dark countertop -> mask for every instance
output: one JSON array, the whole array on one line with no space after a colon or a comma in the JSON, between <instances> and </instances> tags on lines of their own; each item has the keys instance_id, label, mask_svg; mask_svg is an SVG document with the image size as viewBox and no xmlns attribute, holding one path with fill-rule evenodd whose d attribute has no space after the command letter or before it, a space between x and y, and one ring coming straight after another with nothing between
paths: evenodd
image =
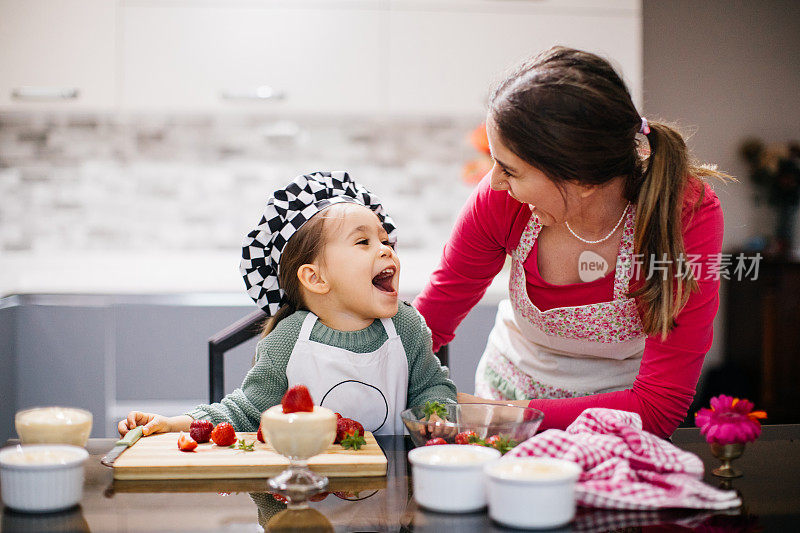
<instances>
[{"instance_id":1,"label":"dark countertop","mask_svg":"<svg viewBox=\"0 0 800 533\"><path fill-rule=\"evenodd\" d=\"M338 492L310 505L313 511L287 511L267 493L265 479L145 481L114 481L112 470L101 465L98 460L114 443L115 439L91 439L87 448L91 455L86 465L86 479L83 500L78 508L54 514L20 514L3 508L1 531L192 531L259 532L269 523L269 531L278 531L287 523L295 530L319 531L324 524L338 531L501 531L506 530L492 523L485 512L459 515L433 513L419 509L412 497L410 470L406 457L411 441L402 437L377 437L388 459L388 475L380 478L331 479L331 490ZM800 425L765 426L759 441L747 445L744 454L733 464L745 474L729 484L742 495L744 505L741 509L717 513L689 511L629 512L580 509L575 521L559 531L605 531L661 524L667 527L724 531L800 531ZM717 487L724 482L709 473L718 463L697 429L679 429L672 438L675 444L700 456L706 467L706 481Z\"/></svg>"}]
</instances>

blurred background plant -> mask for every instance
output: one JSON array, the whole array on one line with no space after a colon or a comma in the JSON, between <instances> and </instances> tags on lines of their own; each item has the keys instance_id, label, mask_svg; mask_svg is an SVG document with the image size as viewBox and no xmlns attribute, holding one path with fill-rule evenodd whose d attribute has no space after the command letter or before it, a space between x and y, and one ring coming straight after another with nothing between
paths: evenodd
<instances>
[{"instance_id":1,"label":"blurred background plant","mask_svg":"<svg viewBox=\"0 0 800 533\"><path fill-rule=\"evenodd\" d=\"M469 143L478 151L479 155L465 163L462 168L462 178L465 183L472 184L477 184L491 169L493 165L490 155L490 151L487 133L485 123L481 123L469 133Z\"/></svg>"},{"instance_id":2,"label":"blurred background plant","mask_svg":"<svg viewBox=\"0 0 800 533\"><path fill-rule=\"evenodd\" d=\"M739 153L748 166L750 179L756 187L758 200L764 200L775 209L776 221L772 243L768 251L776 255L785 256L791 254L795 240L794 237L798 208L800 201L800 143L795 141L776 145L767 146L758 138L748 138L740 144Z\"/></svg>"}]
</instances>

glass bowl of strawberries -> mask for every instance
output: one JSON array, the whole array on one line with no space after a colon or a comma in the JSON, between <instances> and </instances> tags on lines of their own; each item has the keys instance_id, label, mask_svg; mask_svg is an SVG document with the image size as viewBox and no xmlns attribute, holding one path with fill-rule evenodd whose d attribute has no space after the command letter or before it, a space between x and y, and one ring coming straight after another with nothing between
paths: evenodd
<instances>
[{"instance_id":1,"label":"glass bowl of strawberries","mask_svg":"<svg viewBox=\"0 0 800 533\"><path fill-rule=\"evenodd\" d=\"M438 402L426 402L426 404L413 407L402 411L401 416L415 446L446 444L457 444L487 446L497 449L503 454L521 442L535 435L544 417L543 412L536 409L508 404L475 403L463 404L446 404Z\"/></svg>"}]
</instances>

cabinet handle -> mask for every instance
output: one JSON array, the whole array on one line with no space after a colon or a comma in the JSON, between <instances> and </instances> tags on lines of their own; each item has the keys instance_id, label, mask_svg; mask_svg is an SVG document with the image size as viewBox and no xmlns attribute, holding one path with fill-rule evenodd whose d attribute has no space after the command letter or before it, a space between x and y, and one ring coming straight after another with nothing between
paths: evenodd
<instances>
[{"instance_id":1,"label":"cabinet handle","mask_svg":"<svg viewBox=\"0 0 800 533\"><path fill-rule=\"evenodd\" d=\"M73 100L78 98L79 94L78 88L72 87L50 87L28 86L23 86L12 89L12 98L19 100L35 100L39 101L46 100L50 101L55 100Z\"/></svg>"},{"instance_id":2,"label":"cabinet handle","mask_svg":"<svg viewBox=\"0 0 800 533\"><path fill-rule=\"evenodd\" d=\"M271 87L266 85L250 89L230 90L226 90L221 93L221 98L227 100L283 100L286 96L284 92L276 90Z\"/></svg>"}]
</instances>

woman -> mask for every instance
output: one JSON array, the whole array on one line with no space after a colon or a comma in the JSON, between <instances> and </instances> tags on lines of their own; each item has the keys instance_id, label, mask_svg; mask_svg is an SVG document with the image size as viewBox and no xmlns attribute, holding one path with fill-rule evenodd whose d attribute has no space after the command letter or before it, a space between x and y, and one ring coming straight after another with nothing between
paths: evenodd
<instances>
[{"instance_id":1,"label":"woman","mask_svg":"<svg viewBox=\"0 0 800 533\"><path fill-rule=\"evenodd\" d=\"M717 197L703 178L726 175L691 163L682 136L664 124L648 122L639 115L621 78L603 58L584 52L558 46L523 64L496 89L489 103L487 129L494 165L464 206L436 271L414 303L433 331L434 351L451 340L458 323L480 299L509 254L512 263L508 299L500 303L495 324L476 372L476 395L487 399L512 401L545 411L544 428L565 428L587 407L604 407L640 413L645 429L661 436L669 436L683 419L692 400L705 355L711 345L713 320L718 307L718 271L723 231L722 213ZM597 279L591 279L592 267L608 267ZM469 395L460 395L460 401L481 401Z\"/></svg>"}]
</instances>

